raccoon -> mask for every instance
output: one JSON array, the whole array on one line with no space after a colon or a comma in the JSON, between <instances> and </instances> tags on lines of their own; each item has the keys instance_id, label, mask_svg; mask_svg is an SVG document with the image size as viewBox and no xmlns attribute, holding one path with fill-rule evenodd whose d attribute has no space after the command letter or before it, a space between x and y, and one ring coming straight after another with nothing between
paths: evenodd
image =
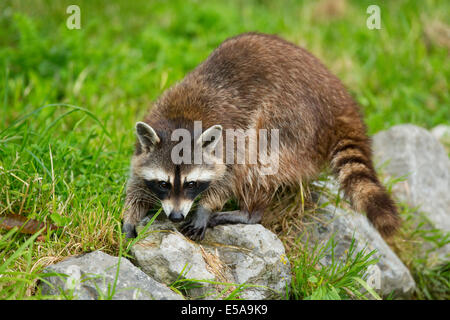
<instances>
[{"instance_id":1,"label":"raccoon","mask_svg":"<svg viewBox=\"0 0 450 320\"><path fill-rule=\"evenodd\" d=\"M153 206L160 204L168 218L174 222L183 222L180 229L183 234L194 240L203 240L207 228L222 224L259 223L274 194L278 188L312 180L326 167L330 168L355 210L365 212L371 222L383 236L387 237L393 234L399 226L400 220L394 203L377 177L371 158L371 145L358 105L338 78L331 73L321 62L306 50L277 36L251 32L227 39L214 50L207 59L192 71L181 81L163 93L143 121L136 124L137 139L126 194L123 229L128 237L136 237L135 226ZM262 174L262 163L244 164L235 163L229 164L212 151L224 148L225 131L238 129L279 130L279 146L276 152L279 169L275 174ZM179 141L172 136L177 129L190 134L189 146L198 147L209 161L173 163L172 153ZM241 210L227 212L219 212L230 198L235 198ZM200 120L204 129L196 133L193 124ZM193 155L183 154L184 159L192 160ZM195 208L187 220L195 199Z\"/></svg>"}]
</instances>

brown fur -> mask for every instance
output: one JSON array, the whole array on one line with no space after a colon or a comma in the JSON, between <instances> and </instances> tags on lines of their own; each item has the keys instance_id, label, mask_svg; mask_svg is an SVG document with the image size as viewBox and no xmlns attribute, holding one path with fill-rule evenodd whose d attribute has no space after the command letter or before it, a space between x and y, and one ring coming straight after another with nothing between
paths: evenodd
<instances>
[{"instance_id":1,"label":"brown fur","mask_svg":"<svg viewBox=\"0 0 450 320\"><path fill-rule=\"evenodd\" d=\"M241 210L260 215L268 205L274 193L279 186L297 184L304 180L314 179L325 166L331 166L345 193L357 210L365 211L369 219L384 236L390 235L397 229L399 222L396 207L377 178L372 164L370 142L357 104L337 77L332 74L310 53L276 36L254 33L246 33L224 41L206 60L186 76L184 80L165 92L156 103L144 121L153 127L160 136L167 137L174 128L192 128L193 121L202 121L204 129L216 124L221 124L224 130L231 128L280 129L279 172L274 175L261 175L259 165L228 165L222 178L214 182L202 196L201 204L214 211L219 210L230 197L235 197L240 202ZM140 200L133 191L136 181L130 181L128 192L125 220L135 222L142 218L134 207L145 202ZM142 152L137 144L136 157Z\"/></svg>"}]
</instances>

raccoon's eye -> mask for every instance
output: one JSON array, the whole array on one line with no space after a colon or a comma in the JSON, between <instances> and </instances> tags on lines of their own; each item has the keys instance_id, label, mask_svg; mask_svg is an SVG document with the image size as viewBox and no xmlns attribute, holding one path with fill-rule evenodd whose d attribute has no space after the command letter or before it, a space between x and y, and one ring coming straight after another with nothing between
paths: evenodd
<instances>
[{"instance_id":1,"label":"raccoon's eye","mask_svg":"<svg viewBox=\"0 0 450 320\"><path fill-rule=\"evenodd\" d=\"M169 183L168 183L164 181L160 181L159 183L159 187L162 189L169 189Z\"/></svg>"},{"instance_id":2,"label":"raccoon's eye","mask_svg":"<svg viewBox=\"0 0 450 320\"><path fill-rule=\"evenodd\" d=\"M186 186L187 188L191 189L196 187L197 185L196 181L191 181L187 183Z\"/></svg>"}]
</instances>

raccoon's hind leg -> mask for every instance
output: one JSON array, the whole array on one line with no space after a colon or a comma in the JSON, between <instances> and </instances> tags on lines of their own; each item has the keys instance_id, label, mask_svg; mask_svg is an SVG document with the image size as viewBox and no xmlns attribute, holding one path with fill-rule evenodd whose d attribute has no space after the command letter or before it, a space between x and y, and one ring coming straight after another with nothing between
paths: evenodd
<instances>
[{"instance_id":1,"label":"raccoon's hind leg","mask_svg":"<svg viewBox=\"0 0 450 320\"><path fill-rule=\"evenodd\" d=\"M225 224L256 224L261 222L263 211L255 211L250 214L248 211L243 211L239 210L223 212L216 212L212 213L212 211L204 207L200 206L194 214L193 218L182 226L180 230L185 236L195 241L199 241L203 240L207 227L212 228L218 225Z\"/></svg>"},{"instance_id":2,"label":"raccoon's hind leg","mask_svg":"<svg viewBox=\"0 0 450 320\"><path fill-rule=\"evenodd\" d=\"M236 210L235 211L221 212L216 212L212 214L210 218L208 223L208 227L214 227L218 225L225 224L256 224L261 222L263 211L261 210L254 211L250 214L248 211Z\"/></svg>"},{"instance_id":3,"label":"raccoon's hind leg","mask_svg":"<svg viewBox=\"0 0 450 320\"><path fill-rule=\"evenodd\" d=\"M271 185L262 181L263 177L259 175L258 171L250 173L245 171L245 168L243 172L237 171L236 176L249 176L254 179L252 183L241 183L238 181L235 185L236 198L239 204L240 202L240 210L229 211L225 212L214 212L209 219L208 227L213 227L224 224L257 224L261 222L264 211L268 206L271 200L271 195L274 193Z\"/></svg>"}]
</instances>

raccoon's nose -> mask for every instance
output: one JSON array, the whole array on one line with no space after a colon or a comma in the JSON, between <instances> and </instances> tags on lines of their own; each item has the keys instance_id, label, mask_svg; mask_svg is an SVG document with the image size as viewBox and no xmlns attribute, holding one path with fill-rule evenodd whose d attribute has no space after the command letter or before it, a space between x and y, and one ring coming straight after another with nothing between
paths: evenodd
<instances>
[{"instance_id":1,"label":"raccoon's nose","mask_svg":"<svg viewBox=\"0 0 450 320\"><path fill-rule=\"evenodd\" d=\"M179 222L183 220L184 218L183 214L180 212L174 211L170 213L169 218L172 222Z\"/></svg>"}]
</instances>

